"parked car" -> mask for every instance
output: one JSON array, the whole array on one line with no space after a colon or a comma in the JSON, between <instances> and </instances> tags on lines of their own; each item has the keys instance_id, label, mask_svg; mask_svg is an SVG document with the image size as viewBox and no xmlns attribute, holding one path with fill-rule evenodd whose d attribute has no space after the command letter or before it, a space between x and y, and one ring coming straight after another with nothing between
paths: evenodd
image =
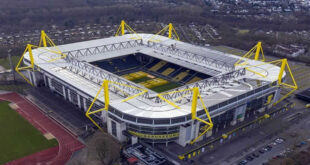
<instances>
[{"instance_id":1,"label":"parked car","mask_svg":"<svg viewBox=\"0 0 310 165\"><path fill-rule=\"evenodd\" d=\"M272 146L270 145L268 145L264 147L264 151L266 151L266 152L271 150L272 148Z\"/></svg>"},{"instance_id":2,"label":"parked car","mask_svg":"<svg viewBox=\"0 0 310 165\"><path fill-rule=\"evenodd\" d=\"M252 153L252 156L257 158L258 156L259 158L259 154L257 153Z\"/></svg>"},{"instance_id":3,"label":"parked car","mask_svg":"<svg viewBox=\"0 0 310 165\"><path fill-rule=\"evenodd\" d=\"M249 156L246 157L246 160L251 161L254 159L253 157L249 155Z\"/></svg>"},{"instance_id":4,"label":"parked car","mask_svg":"<svg viewBox=\"0 0 310 165\"><path fill-rule=\"evenodd\" d=\"M273 142L268 145L273 145L274 146L278 144L279 143Z\"/></svg>"},{"instance_id":5,"label":"parked car","mask_svg":"<svg viewBox=\"0 0 310 165\"><path fill-rule=\"evenodd\" d=\"M264 148L263 148L259 150L259 153L264 154L262 153L266 153L265 152Z\"/></svg>"},{"instance_id":6,"label":"parked car","mask_svg":"<svg viewBox=\"0 0 310 165\"><path fill-rule=\"evenodd\" d=\"M284 142L284 139L282 138L279 138L275 139L275 142L278 144L280 144Z\"/></svg>"},{"instance_id":7,"label":"parked car","mask_svg":"<svg viewBox=\"0 0 310 165\"><path fill-rule=\"evenodd\" d=\"M239 165L246 165L247 164L247 160L242 160L242 161L237 164Z\"/></svg>"}]
</instances>

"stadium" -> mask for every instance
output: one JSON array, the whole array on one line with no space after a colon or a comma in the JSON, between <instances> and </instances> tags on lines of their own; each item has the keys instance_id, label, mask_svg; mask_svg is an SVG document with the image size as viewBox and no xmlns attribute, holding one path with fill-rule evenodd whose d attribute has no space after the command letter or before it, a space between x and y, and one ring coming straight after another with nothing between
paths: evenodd
<instances>
[{"instance_id":1,"label":"stadium","mask_svg":"<svg viewBox=\"0 0 310 165\"><path fill-rule=\"evenodd\" d=\"M157 35L141 33L125 34L108 38L80 42L57 46L47 47L47 42L42 31L43 39L43 47L34 47L28 46L19 65L24 65L18 71L24 70L28 73L23 77L34 86L44 86L80 108L86 115L98 128L104 127L114 137L122 142L129 140L135 142L139 140L153 144L175 142L183 146L206 138L226 127L242 122L246 118L257 113L262 113L276 103L281 101L280 86L285 80L286 73L283 68L287 65L286 60L277 62L282 62L281 68L273 63L265 63L258 57L263 54L260 43L251 50L247 56L254 54L254 59L246 58L224 53L205 47L197 46L172 39L170 32L168 37Z\"/></svg>"}]
</instances>

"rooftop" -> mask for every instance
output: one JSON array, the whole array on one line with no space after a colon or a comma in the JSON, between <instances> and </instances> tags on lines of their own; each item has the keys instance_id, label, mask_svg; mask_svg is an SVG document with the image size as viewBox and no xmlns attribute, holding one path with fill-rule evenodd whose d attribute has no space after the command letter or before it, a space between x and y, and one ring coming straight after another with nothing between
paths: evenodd
<instances>
[{"instance_id":1,"label":"rooftop","mask_svg":"<svg viewBox=\"0 0 310 165\"><path fill-rule=\"evenodd\" d=\"M200 71L213 76L213 77L190 84L185 85L170 91L180 90L194 87L198 87L201 95L207 107L213 106L219 103L228 101L236 97L259 88L272 82L277 80L280 68L271 64L266 64L263 66L255 66L263 63L260 61L248 60L246 65L234 67L234 63L240 59L240 57L201 47L159 36L160 42L147 42L152 34L138 34L142 39L132 39L135 35L128 34L126 35L63 45L57 46L61 51L69 56L65 59L59 59L52 62L48 62L57 57L54 53L41 48L33 50L35 64L45 71L85 93L94 97L99 89L104 79L144 89L144 87L127 80L114 74L89 64L89 62L115 57L136 53L141 53L178 64ZM190 96L184 96L178 103L181 109L177 109L165 102L158 99L157 93L150 91L140 96L125 102L121 101L125 98L118 92L110 88L110 105L126 114L133 115L138 117L159 118L172 118L191 114L191 108ZM123 87L121 89L134 95L142 91L141 90ZM252 66L251 70L262 73L265 77L260 76L243 68ZM164 97L172 100L180 96L169 94ZM103 93L98 99L104 103ZM25 58L29 60L29 55L26 53ZM55 48L48 48L53 50Z\"/></svg>"}]
</instances>

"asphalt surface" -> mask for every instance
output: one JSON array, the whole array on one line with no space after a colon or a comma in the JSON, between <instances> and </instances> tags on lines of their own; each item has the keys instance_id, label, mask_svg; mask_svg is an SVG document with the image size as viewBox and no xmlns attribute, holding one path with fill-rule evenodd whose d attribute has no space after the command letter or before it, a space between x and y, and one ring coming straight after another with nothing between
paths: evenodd
<instances>
[{"instance_id":1,"label":"asphalt surface","mask_svg":"<svg viewBox=\"0 0 310 165\"><path fill-rule=\"evenodd\" d=\"M271 121L240 135L237 135L237 138L229 141L225 144L220 146L213 151L208 153L202 154L197 158L195 159L195 163L203 165L204 164L215 165L219 164L223 165L238 164L242 160L246 159L246 157L254 152L257 153L259 149L273 142L277 137L281 137L287 139L281 144L275 145L271 150L263 154L258 154L261 156L249 162L246 164L255 165L261 164L266 162L287 149L292 147L295 143L300 141L301 139L291 138L288 134L297 130L301 128L301 132L305 132L309 133L309 135L305 135L303 136L305 139L310 137L310 131L309 132L310 122L310 115L304 118L298 120L294 120L291 122L287 121L286 117L295 114L299 112L305 112L310 113L309 110L305 110L303 109L292 109L288 111L277 114Z\"/></svg>"},{"instance_id":2,"label":"asphalt surface","mask_svg":"<svg viewBox=\"0 0 310 165\"><path fill-rule=\"evenodd\" d=\"M63 97L58 96L52 93L51 91L44 87L39 87L41 88L33 88L30 92L30 94L38 100L49 108L52 112L57 114L62 117L68 122L73 125L77 128L82 128L82 129L87 125L92 125L91 121L86 117L84 112L69 102L63 99Z\"/></svg>"},{"instance_id":3,"label":"asphalt surface","mask_svg":"<svg viewBox=\"0 0 310 165\"><path fill-rule=\"evenodd\" d=\"M289 134L295 130L302 129L301 132L308 132L304 130L308 130L309 135L304 135L302 136L310 138L309 123L305 123L302 121L310 121L310 115L310 111L304 109L305 103L293 98L290 99L296 104L295 108L288 110L289 111L282 110L275 114L271 116L271 120L268 120L259 124L254 124L252 128L248 128L244 131L238 131L234 137L229 138L222 143L213 143L214 147L211 151L209 147L205 147L206 151L200 154L194 158L194 164L203 165L207 164L210 165L225 165L238 164L241 160L245 159L247 155L251 154L254 152L256 152L263 147L269 144L278 137L282 137L286 139L284 143L274 146L272 150L263 154L248 163L249 164L257 165L266 162L282 152L293 145L292 142L296 143L296 138L290 139ZM175 159L181 164L187 165L192 163L189 161L181 161L177 159L178 154L184 153L193 147L198 147L199 143L191 147L182 147L174 143L172 143L167 147L164 145L155 146L158 148L169 156ZM295 115L301 112L309 115ZM303 116L303 118L296 118L296 120L294 116ZM240 123L245 125L246 122ZM287 121L292 118L294 120ZM214 135L215 138L219 135ZM206 141L202 142L205 143Z\"/></svg>"},{"instance_id":4,"label":"asphalt surface","mask_svg":"<svg viewBox=\"0 0 310 165\"><path fill-rule=\"evenodd\" d=\"M288 153L286 152L289 148L289 150L294 150L294 146L302 141L307 141L310 137L310 129L309 131L310 125L310 116L308 111L308 116L305 117L294 123L291 124L293 124L289 129L278 135L278 137L286 139L283 143L275 145L271 145L274 147L271 150L265 153L261 154L259 154L260 156L251 161L248 162L247 165L256 165L264 163L272 159L277 159L276 157L277 155L281 155L281 153ZM293 137L288 135L293 132L299 133L298 137ZM272 140L268 141L261 146L264 146L269 144L274 141ZM257 151L261 148L257 147L252 149L257 153ZM240 161L237 161L236 164Z\"/></svg>"}]
</instances>

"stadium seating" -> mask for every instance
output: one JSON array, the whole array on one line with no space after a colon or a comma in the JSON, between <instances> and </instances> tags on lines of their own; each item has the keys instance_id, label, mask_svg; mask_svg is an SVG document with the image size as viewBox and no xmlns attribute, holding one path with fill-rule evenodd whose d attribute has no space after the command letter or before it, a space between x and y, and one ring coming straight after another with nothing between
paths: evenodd
<instances>
[{"instance_id":1,"label":"stadium seating","mask_svg":"<svg viewBox=\"0 0 310 165\"><path fill-rule=\"evenodd\" d=\"M181 82L185 83L189 81L198 74L198 72L193 70L189 70L191 71L188 71L188 75L184 77L181 81ZM182 71L186 71L184 68Z\"/></svg>"},{"instance_id":2,"label":"stadium seating","mask_svg":"<svg viewBox=\"0 0 310 165\"><path fill-rule=\"evenodd\" d=\"M101 61L93 62L93 64L110 72L117 73L115 74L121 75L126 79L142 85L150 89L154 88L158 89L162 86L166 89L177 86L179 84L187 84L191 83L210 77L210 76L198 72L175 64L158 59L154 58L151 59L147 58L142 62L138 60L136 55L127 55L129 56L122 57L106 60ZM171 80L171 81L164 80L167 78ZM148 64L142 64L146 62Z\"/></svg>"},{"instance_id":3,"label":"stadium seating","mask_svg":"<svg viewBox=\"0 0 310 165\"><path fill-rule=\"evenodd\" d=\"M150 68L149 70L156 72L158 70L166 64L168 63L165 61L161 61L159 62Z\"/></svg>"},{"instance_id":4,"label":"stadium seating","mask_svg":"<svg viewBox=\"0 0 310 165\"><path fill-rule=\"evenodd\" d=\"M183 72L180 73L171 80L176 81L178 81L176 82L180 81L190 73L188 73L189 71L190 70Z\"/></svg>"},{"instance_id":5,"label":"stadium seating","mask_svg":"<svg viewBox=\"0 0 310 165\"><path fill-rule=\"evenodd\" d=\"M150 68L156 64L161 60L158 59L152 59L154 60L147 64L146 65L145 67L149 69Z\"/></svg>"},{"instance_id":6,"label":"stadium seating","mask_svg":"<svg viewBox=\"0 0 310 165\"><path fill-rule=\"evenodd\" d=\"M166 76L167 76L173 72L174 71L176 70L172 68L168 68L161 73Z\"/></svg>"},{"instance_id":7,"label":"stadium seating","mask_svg":"<svg viewBox=\"0 0 310 165\"><path fill-rule=\"evenodd\" d=\"M141 67L141 62L137 60L135 56L133 55L129 55L129 56L118 58L107 60L93 62L92 64L97 66L110 72L114 72L112 73L118 72L122 72L128 70L134 69L138 67Z\"/></svg>"},{"instance_id":8,"label":"stadium seating","mask_svg":"<svg viewBox=\"0 0 310 165\"><path fill-rule=\"evenodd\" d=\"M188 81L186 84L189 84L197 81L202 80L202 78L195 76L195 77Z\"/></svg>"}]
</instances>

